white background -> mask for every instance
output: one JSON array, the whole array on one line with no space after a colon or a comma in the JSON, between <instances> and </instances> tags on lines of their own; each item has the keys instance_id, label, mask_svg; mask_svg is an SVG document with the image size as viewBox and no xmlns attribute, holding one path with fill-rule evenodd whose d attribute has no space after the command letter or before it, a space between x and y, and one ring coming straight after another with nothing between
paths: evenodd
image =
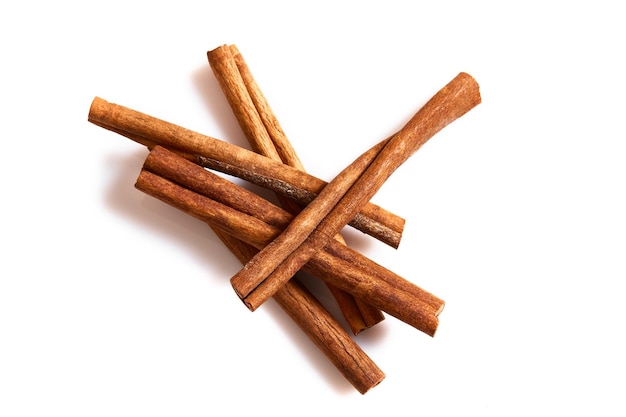
<instances>
[{"instance_id":1,"label":"white background","mask_svg":"<svg viewBox=\"0 0 626 417\"><path fill-rule=\"evenodd\" d=\"M145 1L100 2L38 1L0 5L1 216L0 309L0 416L62 416L339 415L371 416L391 413L431 416L625 415L624 282L626 275L626 167L624 15L617 1L578 2L528 1L510 7L501 2L408 2ZM356 392L271 301L252 314L238 300L227 281L241 267L205 225L135 190L133 185L147 151L137 144L86 122L89 105L96 96L243 146L245 142L206 62L206 51L226 43L238 46L309 172L328 180L364 150L401 127L429 97L462 70L472 74L481 86L483 103L428 142L383 187L373 201L408 219L400 249L392 250L363 235L347 231L349 243L367 255L447 301L437 335L433 339L390 317L356 339L386 374L386 380L364 396Z\"/></svg>"}]
</instances>

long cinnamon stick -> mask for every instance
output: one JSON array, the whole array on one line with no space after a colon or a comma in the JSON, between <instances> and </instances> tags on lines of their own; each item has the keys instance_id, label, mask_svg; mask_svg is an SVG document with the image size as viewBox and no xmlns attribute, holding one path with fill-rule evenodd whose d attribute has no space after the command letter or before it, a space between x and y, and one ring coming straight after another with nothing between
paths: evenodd
<instances>
[{"instance_id":1,"label":"long cinnamon stick","mask_svg":"<svg viewBox=\"0 0 626 417\"><path fill-rule=\"evenodd\" d=\"M221 229L257 248L262 248L279 234L282 226L290 223L292 215L247 190L213 174L165 149L156 146L149 154L136 184L137 188ZM434 335L438 324L437 316L443 307L443 301L333 239L324 249L315 255L303 269L364 300L378 308L430 335Z\"/></svg>"},{"instance_id":2,"label":"long cinnamon stick","mask_svg":"<svg viewBox=\"0 0 626 417\"><path fill-rule=\"evenodd\" d=\"M242 55L234 45L229 46L224 45L206 53L214 75L215 75L239 124L253 149L258 153L302 171L306 171L295 150L287 138L269 104L257 84ZM357 299L332 285L327 284L329 289L350 327L355 335L383 320L384 316L379 310ZM292 213L298 213L301 209L300 205L278 193L278 200L285 209ZM345 244L343 239L339 233L335 238Z\"/></svg>"},{"instance_id":3,"label":"long cinnamon stick","mask_svg":"<svg viewBox=\"0 0 626 417\"><path fill-rule=\"evenodd\" d=\"M478 85L472 77L462 72L437 93L416 114L385 146L375 159L367 164L365 171L361 170L362 158L358 158L323 189L315 200L308 205L292 222L280 236L262 250L236 274L230 279L236 292L248 307L253 311L286 282L340 230L354 214L360 210L382 185L386 179L422 145L439 131L480 103L480 95Z\"/></svg>"},{"instance_id":4,"label":"long cinnamon stick","mask_svg":"<svg viewBox=\"0 0 626 417\"><path fill-rule=\"evenodd\" d=\"M192 158L196 158L201 165L239 177L288 196L304 204L308 204L328 183L304 172L245 149L211 137L197 133L179 126L117 104L110 103L98 97L94 97L89 111L88 120L92 123L122 135L147 146L161 145ZM368 203L348 224L394 247L398 248L405 220L374 204ZM371 153L372 158L377 154Z\"/></svg>"}]
</instances>

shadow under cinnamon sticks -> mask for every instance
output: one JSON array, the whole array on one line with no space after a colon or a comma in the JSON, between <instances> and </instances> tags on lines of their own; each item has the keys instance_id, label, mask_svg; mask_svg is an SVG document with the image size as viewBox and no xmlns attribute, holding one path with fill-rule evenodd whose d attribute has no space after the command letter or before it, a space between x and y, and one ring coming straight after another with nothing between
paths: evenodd
<instances>
[{"instance_id":1,"label":"shadow under cinnamon sticks","mask_svg":"<svg viewBox=\"0 0 626 417\"><path fill-rule=\"evenodd\" d=\"M247 190L218 176L162 147L155 147L148 156L136 184L138 189L220 229L258 249L265 248L289 223L294 216ZM438 315L443 308L445 302L339 242L332 241L306 264L303 270L322 279L431 336L435 334L438 324Z\"/></svg>"}]
</instances>

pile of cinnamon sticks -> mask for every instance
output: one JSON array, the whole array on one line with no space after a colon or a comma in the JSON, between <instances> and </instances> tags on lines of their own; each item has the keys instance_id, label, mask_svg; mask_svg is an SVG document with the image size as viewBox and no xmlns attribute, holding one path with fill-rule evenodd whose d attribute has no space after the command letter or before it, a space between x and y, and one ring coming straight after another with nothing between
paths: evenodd
<instances>
[{"instance_id":1,"label":"pile of cinnamon sticks","mask_svg":"<svg viewBox=\"0 0 626 417\"><path fill-rule=\"evenodd\" d=\"M340 233L347 224L395 248L399 245L404 225L403 219L369 201L390 175L433 135L480 103L480 91L472 76L461 73L446 85L419 110L400 131L365 152L331 181L327 183L307 173L258 86L238 49L232 45L223 45L207 53L209 63L251 147L251 151L95 97L87 120L97 125L120 134L148 147L149 153L135 185L140 190L206 222L244 266L230 280L235 292L250 310L254 310L272 297L360 393L364 393L382 381L384 374L333 316L294 276L300 269L323 280L331 291L354 335L380 322L386 313L431 336L435 334L445 302L347 246ZM232 175L274 191L280 207L215 173L211 169Z\"/></svg>"}]
</instances>

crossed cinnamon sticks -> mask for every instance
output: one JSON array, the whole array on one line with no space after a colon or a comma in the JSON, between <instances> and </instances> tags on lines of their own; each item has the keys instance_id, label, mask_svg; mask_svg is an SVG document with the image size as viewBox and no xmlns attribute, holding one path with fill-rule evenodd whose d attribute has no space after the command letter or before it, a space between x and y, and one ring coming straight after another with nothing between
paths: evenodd
<instances>
[{"instance_id":1,"label":"crossed cinnamon sticks","mask_svg":"<svg viewBox=\"0 0 626 417\"><path fill-rule=\"evenodd\" d=\"M399 132L365 152L328 184L307 174L236 47L226 45L208 52L209 62L243 130L256 153L157 119L136 111L95 98L90 109L89 121L147 146L151 149L136 183L137 188L206 222L245 266L230 279L235 291L252 311L272 296L360 393L365 393L384 378L384 374L345 332L337 322L293 276L300 268L325 281L336 299L354 334L382 320L381 310L432 336L436 330L443 301L346 246L339 232L347 223L397 248L405 220L368 202L384 181L424 143L448 124L464 114L480 102L479 85L468 75L462 72L433 97ZM285 210L210 172L205 167L238 176L276 191Z\"/></svg>"},{"instance_id":2,"label":"crossed cinnamon sticks","mask_svg":"<svg viewBox=\"0 0 626 417\"><path fill-rule=\"evenodd\" d=\"M369 162L363 158L358 158L331 181L320 193L290 224L284 232L258 254L237 274L230 280L237 293L252 311L264 302L289 279L344 226L363 207L382 185L386 179L424 143L436 133L479 103L478 86L469 75L461 73L433 97L381 150L374 160Z\"/></svg>"}]
</instances>

